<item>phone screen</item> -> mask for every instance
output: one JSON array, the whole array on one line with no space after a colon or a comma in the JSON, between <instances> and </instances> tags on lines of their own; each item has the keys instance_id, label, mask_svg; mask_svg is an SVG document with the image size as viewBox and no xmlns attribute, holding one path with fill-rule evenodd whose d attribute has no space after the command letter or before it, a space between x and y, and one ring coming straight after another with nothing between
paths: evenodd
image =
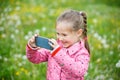
<instances>
[{"instance_id":1,"label":"phone screen","mask_svg":"<svg viewBox=\"0 0 120 80\"><path fill-rule=\"evenodd\" d=\"M51 50L53 50L53 48L49 45L49 41L48 38L40 37L35 37L35 42L36 46L40 46L39 47Z\"/></svg>"}]
</instances>

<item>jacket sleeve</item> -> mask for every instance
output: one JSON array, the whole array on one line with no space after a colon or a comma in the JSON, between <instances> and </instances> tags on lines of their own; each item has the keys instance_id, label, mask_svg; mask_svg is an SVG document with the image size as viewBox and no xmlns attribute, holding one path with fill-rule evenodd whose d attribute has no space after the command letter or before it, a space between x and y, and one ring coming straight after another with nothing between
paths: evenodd
<instances>
[{"instance_id":1,"label":"jacket sleeve","mask_svg":"<svg viewBox=\"0 0 120 80\"><path fill-rule=\"evenodd\" d=\"M83 50L82 50L75 55L75 57L71 57L71 56L66 53L68 52L66 52L62 49L60 50L59 51L54 57L54 58L59 65L65 73L74 77L79 77L84 76L87 71L89 63L90 57L88 52Z\"/></svg>"},{"instance_id":2,"label":"jacket sleeve","mask_svg":"<svg viewBox=\"0 0 120 80\"><path fill-rule=\"evenodd\" d=\"M50 52L47 50L42 48L40 49L36 49L29 47L31 46L27 44L26 49L26 55L29 61L33 63L37 64L41 62L44 62L48 60L48 56Z\"/></svg>"}]
</instances>

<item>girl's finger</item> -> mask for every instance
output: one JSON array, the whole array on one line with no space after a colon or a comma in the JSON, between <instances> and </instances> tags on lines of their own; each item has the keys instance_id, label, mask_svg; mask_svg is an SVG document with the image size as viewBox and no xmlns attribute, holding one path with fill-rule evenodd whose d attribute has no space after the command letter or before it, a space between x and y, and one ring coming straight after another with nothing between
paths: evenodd
<instances>
[{"instance_id":1,"label":"girl's finger","mask_svg":"<svg viewBox=\"0 0 120 80\"><path fill-rule=\"evenodd\" d=\"M40 35L38 34L33 35L36 37L37 37Z\"/></svg>"},{"instance_id":2,"label":"girl's finger","mask_svg":"<svg viewBox=\"0 0 120 80\"><path fill-rule=\"evenodd\" d=\"M50 42L48 42L49 45L53 47L54 47L52 43Z\"/></svg>"},{"instance_id":3,"label":"girl's finger","mask_svg":"<svg viewBox=\"0 0 120 80\"><path fill-rule=\"evenodd\" d=\"M31 42L35 42L35 37L34 36L31 38Z\"/></svg>"}]
</instances>

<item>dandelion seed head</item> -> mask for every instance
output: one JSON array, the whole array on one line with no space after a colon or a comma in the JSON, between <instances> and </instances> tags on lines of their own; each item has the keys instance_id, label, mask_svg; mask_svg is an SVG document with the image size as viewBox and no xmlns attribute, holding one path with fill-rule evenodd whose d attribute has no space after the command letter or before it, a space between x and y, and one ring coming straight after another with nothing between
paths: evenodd
<instances>
[{"instance_id":1,"label":"dandelion seed head","mask_svg":"<svg viewBox=\"0 0 120 80\"><path fill-rule=\"evenodd\" d=\"M12 20L19 20L20 18L17 14L13 14L11 17Z\"/></svg>"},{"instance_id":2,"label":"dandelion seed head","mask_svg":"<svg viewBox=\"0 0 120 80\"><path fill-rule=\"evenodd\" d=\"M43 26L42 31L46 31L46 27L44 27Z\"/></svg>"},{"instance_id":3,"label":"dandelion seed head","mask_svg":"<svg viewBox=\"0 0 120 80\"><path fill-rule=\"evenodd\" d=\"M92 35L96 38L99 37L98 33L94 33L94 35Z\"/></svg>"},{"instance_id":4,"label":"dandelion seed head","mask_svg":"<svg viewBox=\"0 0 120 80\"><path fill-rule=\"evenodd\" d=\"M112 55L113 55L113 51L110 51L109 54Z\"/></svg>"},{"instance_id":5,"label":"dandelion seed head","mask_svg":"<svg viewBox=\"0 0 120 80\"><path fill-rule=\"evenodd\" d=\"M23 38L26 40L30 39L29 38L29 36L27 35Z\"/></svg>"},{"instance_id":6,"label":"dandelion seed head","mask_svg":"<svg viewBox=\"0 0 120 80\"><path fill-rule=\"evenodd\" d=\"M17 58L21 58L22 56L22 55L18 53L19 54L15 54L14 57Z\"/></svg>"},{"instance_id":7,"label":"dandelion seed head","mask_svg":"<svg viewBox=\"0 0 120 80\"><path fill-rule=\"evenodd\" d=\"M0 31L4 31L4 27L0 27Z\"/></svg>"},{"instance_id":8,"label":"dandelion seed head","mask_svg":"<svg viewBox=\"0 0 120 80\"><path fill-rule=\"evenodd\" d=\"M23 61L24 60L28 59L27 58L26 55L22 56Z\"/></svg>"},{"instance_id":9,"label":"dandelion seed head","mask_svg":"<svg viewBox=\"0 0 120 80\"><path fill-rule=\"evenodd\" d=\"M21 20L17 20L16 25L17 26L21 25Z\"/></svg>"},{"instance_id":10,"label":"dandelion seed head","mask_svg":"<svg viewBox=\"0 0 120 80\"><path fill-rule=\"evenodd\" d=\"M22 63L18 63L18 66L21 67L22 65Z\"/></svg>"},{"instance_id":11,"label":"dandelion seed head","mask_svg":"<svg viewBox=\"0 0 120 80\"><path fill-rule=\"evenodd\" d=\"M30 32L29 30L28 35L32 36L33 32L31 30Z\"/></svg>"},{"instance_id":12,"label":"dandelion seed head","mask_svg":"<svg viewBox=\"0 0 120 80\"><path fill-rule=\"evenodd\" d=\"M102 37L100 36L98 36L98 40L101 41L102 39Z\"/></svg>"},{"instance_id":13,"label":"dandelion seed head","mask_svg":"<svg viewBox=\"0 0 120 80\"><path fill-rule=\"evenodd\" d=\"M15 38L14 34L11 34L10 38L11 36L11 39L15 39Z\"/></svg>"},{"instance_id":14,"label":"dandelion seed head","mask_svg":"<svg viewBox=\"0 0 120 80\"><path fill-rule=\"evenodd\" d=\"M34 24L38 22L37 21L35 18L33 21Z\"/></svg>"},{"instance_id":15,"label":"dandelion seed head","mask_svg":"<svg viewBox=\"0 0 120 80\"><path fill-rule=\"evenodd\" d=\"M17 29L15 29L15 33L18 34L19 32L19 30Z\"/></svg>"},{"instance_id":16,"label":"dandelion seed head","mask_svg":"<svg viewBox=\"0 0 120 80\"><path fill-rule=\"evenodd\" d=\"M6 36L6 34L2 34L2 38L5 38Z\"/></svg>"},{"instance_id":17,"label":"dandelion seed head","mask_svg":"<svg viewBox=\"0 0 120 80\"><path fill-rule=\"evenodd\" d=\"M120 60L116 63L116 67L119 68L120 68Z\"/></svg>"},{"instance_id":18,"label":"dandelion seed head","mask_svg":"<svg viewBox=\"0 0 120 80\"><path fill-rule=\"evenodd\" d=\"M93 19L93 23L97 24L96 23L99 21L97 19Z\"/></svg>"},{"instance_id":19,"label":"dandelion seed head","mask_svg":"<svg viewBox=\"0 0 120 80\"><path fill-rule=\"evenodd\" d=\"M108 80L115 80L113 78L109 78Z\"/></svg>"},{"instance_id":20,"label":"dandelion seed head","mask_svg":"<svg viewBox=\"0 0 120 80\"><path fill-rule=\"evenodd\" d=\"M104 80L105 76L102 74L100 75L99 75L94 79L97 80Z\"/></svg>"},{"instance_id":21,"label":"dandelion seed head","mask_svg":"<svg viewBox=\"0 0 120 80\"><path fill-rule=\"evenodd\" d=\"M106 44L106 39L102 39L101 42L102 44Z\"/></svg>"},{"instance_id":22,"label":"dandelion seed head","mask_svg":"<svg viewBox=\"0 0 120 80\"><path fill-rule=\"evenodd\" d=\"M8 58L5 57L4 60L6 63L8 60Z\"/></svg>"},{"instance_id":23,"label":"dandelion seed head","mask_svg":"<svg viewBox=\"0 0 120 80\"><path fill-rule=\"evenodd\" d=\"M41 30L37 29L33 32L36 33L38 34L40 31Z\"/></svg>"},{"instance_id":24,"label":"dandelion seed head","mask_svg":"<svg viewBox=\"0 0 120 80\"><path fill-rule=\"evenodd\" d=\"M17 11L19 11L21 9L20 6L18 6L14 9Z\"/></svg>"},{"instance_id":25,"label":"dandelion seed head","mask_svg":"<svg viewBox=\"0 0 120 80\"><path fill-rule=\"evenodd\" d=\"M104 49L105 48L109 48L109 46L106 42L105 44L103 44Z\"/></svg>"}]
</instances>

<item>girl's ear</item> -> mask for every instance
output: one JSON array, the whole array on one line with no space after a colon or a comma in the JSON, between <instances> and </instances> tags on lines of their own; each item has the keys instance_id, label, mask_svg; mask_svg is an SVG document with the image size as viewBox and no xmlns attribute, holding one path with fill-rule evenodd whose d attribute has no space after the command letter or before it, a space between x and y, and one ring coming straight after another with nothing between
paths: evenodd
<instances>
[{"instance_id":1,"label":"girl's ear","mask_svg":"<svg viewBox=\"0 0 120 80\"><path fill-rule=\"evenodd\" d=\"M83 31L84 30L80 29L77 31L78 36L80 37L82 35Z\"/></svg>"}]
</instances>

